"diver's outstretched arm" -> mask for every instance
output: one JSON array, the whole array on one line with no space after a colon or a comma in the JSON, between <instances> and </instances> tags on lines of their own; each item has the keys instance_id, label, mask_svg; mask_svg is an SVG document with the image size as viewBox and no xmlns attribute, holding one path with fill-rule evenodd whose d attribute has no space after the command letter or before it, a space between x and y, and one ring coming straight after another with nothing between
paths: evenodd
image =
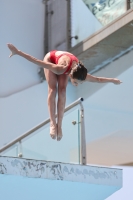
<instances>
[{"instance_id":1,"label":"diver's outstretched arm","mask_svg":"<svg viewBox=\"0 0 133 200\"><path fill-rule=\"evenodd\" d=\"M52 72L59 75L60 74L64 74L62 73L66 70L66 66L62 65L58 65L58 64L56 65L50 62L43 61L35 58L34 57L23 52L17 49L14 45L10 44L7 44L8 47L11 51L11 53L9 57L12 57L14 55L18 55L22 57L35 64L36 64L41 67L44 68L51 70Z\"/></svg>"},{"instance_id":2,"label":"diver's outstretched arm","mask_svg":"<svg viewBox=\"0 0 133 200\"><path fill-rule=\"evenodd\" d=\"M121 84L122 83L119 79L113 78L99 77L93 76L89 74L87 74L85 81L94 82L100 83L104 83L111 82L115 84Z\"/></svg>"}]
</instances>

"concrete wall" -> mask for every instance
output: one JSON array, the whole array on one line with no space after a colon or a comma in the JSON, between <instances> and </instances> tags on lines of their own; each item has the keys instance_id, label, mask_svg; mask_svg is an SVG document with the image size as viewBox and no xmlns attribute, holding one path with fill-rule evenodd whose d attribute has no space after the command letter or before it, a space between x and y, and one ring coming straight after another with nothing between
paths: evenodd
<instances>
[{"instance_id":1,"label":"concrete wall","mask_svg":"<svg viewBox=\"0 0 133 200\"><path fill-rule=\"evenodd\" d=\"M67 49L67 1L65 0L60 0L52 1L52 0L48 2L48 37L49 44L48 45L48 49L49 51L53 49L62 50L66 51ZM53 11L53 13L51 16L51 11Z\"/></svg>"},{"instance_id":2,"label":"concrete wall","mask_svg":"<svg viewBox=\"0 0 133 200\"><path fill-rule=\"evenodd\" d=\"M68 5L66 0L58 0L54 1L50 0L48 3L48 13L47 17L48 23L48 50L54 49L67 51L68 44L70 41L72 46L73 46L77 44L91 35L101 28L102 26L101 24L86 6L84 2L81 0L71 0L70 3L70 9L71 7L70 14L67 10L67 5ZM70 37L75 37L73 36L78 36L78 38L76 41L74 38L70 39ZM70 28L68 22L68 21L69 19L70 21ZM51 11L53 11L53 14L51 14ZM67 29L69 27L69 31Z\"/></svg>"},{"instance_id":3,"label":"concrete wall","mask_svg":"<svg viewBox=\"0 0 133 200\"><path fill-rule=\"evenodd\" d=\"M15 56L10 59L8 57L9 53L9 49L7 48L6 43L12 43L17 46L21 50L30 54L38 58L42 59L44 55L44 46L43 42L44 36L44 15L45 7L41 0L38 1L34 0L25 1L15 0L2 0L0 4L0 25L1 29L0 34L0 62L1 60L0 67L0 119L1 123L0 130L0 146L8 142L15 137L28 129L32 128L34 125L42 120L40 111L39 113L39 117L35 117L33 113L38 111L38 109L36 105L39 104L40 98L42 98L43 93L40 87L40 78L37 72L39 67L35 65L21 58L22 57ZM34 91L33 87L35 85L35 91ZM36 98L34 95L35 92Z\"/></svg>"},{"instance_id":4,"label":"concrete wall","mask_svg":"<svg viewBox=\"0 0 133 200\"><path fill-rule=\"evenodd\" d=\"M40 78L37 72L39 67L27 61L20 57L15 56L10 59L8 57L9 51L6 45L8 43L13 43L19 49L40 59L43 59L44 55L44 35L45 25L44 27L45 6L42 2L42 0L36 1L38 0L27 0L29 1L23 0L24 1L18 0L2 0L0 4L0 45L0 76L0 97L5 97L32 86L40 83Z\"/></svg>"}]
</instances>

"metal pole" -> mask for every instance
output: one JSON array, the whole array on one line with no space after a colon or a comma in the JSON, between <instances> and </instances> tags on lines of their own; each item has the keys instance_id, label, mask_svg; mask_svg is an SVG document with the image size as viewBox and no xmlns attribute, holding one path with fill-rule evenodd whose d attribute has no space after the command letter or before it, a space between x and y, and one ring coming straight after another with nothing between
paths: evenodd
<instances>
[{"instance_id":1,"label":"metal pole","mask_svg":"<svg viewBox=\"0 0 133 200\"><path fill-rule=\"evenodd\" d=\"M80 158L81 156L81 161L80 161L82 165L86 165L86 145L85 130L84 115L84 109L82 104L80 101L80 108L81 106L80 114L81 128L81 132L80 143L81 155Z\"/></svg>"},{"instance_id":2,"label":"metal pole","mask_svg":"<svg viewBox=\"0 0 133 200\"><path fill-rule=\"evenodd\" d=\"M133 1L127 0L127 10L131 9L130 8L130 3Z\"/></svg>"},{"instance_id":3,"label":"metal pole","mask_svg":"<svg viewBox=\"0 0 133 200\"><path fill-rule=\"evenodd\" d=\"M45 5L45 27L44 40L44 54L48 53L49 46L48 41L48 0L44 0L43 2Z\"/></svg>"},{"instance_id":4,"label":"metal pole","mask_svg":"<svg viewBox=\"0 0 133 200\"><path fill-rule=\"evenodd\" d=\"M19 148L18 157L23 157L22 150L22 144L20 139L18 146Z\"/></svg>"},{"instance_id":5,"label":"metal pole","mask_svg":"<svg viewBox=\"0 0 133 200\"><path fill-rule=\"evenodd\" d=\"M67 50L68 52L71 47L71 38L70 40L71 34L71 0L66 0L67 2Z\"/></svg>"}]
</instances>

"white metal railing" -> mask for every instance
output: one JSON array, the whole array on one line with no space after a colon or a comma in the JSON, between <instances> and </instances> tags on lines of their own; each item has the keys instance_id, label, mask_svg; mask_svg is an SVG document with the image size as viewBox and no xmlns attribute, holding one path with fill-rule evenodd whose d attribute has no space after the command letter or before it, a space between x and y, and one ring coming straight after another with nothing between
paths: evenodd
<instances>
[{"instance_id":1,"label":"white metal railing","mask_svg":"<svg viewBox=\"0 0 133 200\"><path fill-rule=\"evenodd\" d=\"M80 98L65 108L64 112L66 112L72 108L79 104L80 106L80 121L81 125L80 127L81 131L80 142L80 156L81 154L80 159L81 157L80 161L80 165L81 164L85 165L86 163L86 144L85 133L84 116L84 112L83 103L82 105L83 98ZM21 147L21 140L25 138L36 131L37 130L50 122L50 119L45 120L43 123L42 123L38 125L32 129L20 136L4 146L5 147L0 148L0 154L7 149L18 142L19 142L19 143ZM22 157L23 156L21 152L18 155L18 157ZM56 116L57 118L57 115Z\"/></svg>"}]
</instances>

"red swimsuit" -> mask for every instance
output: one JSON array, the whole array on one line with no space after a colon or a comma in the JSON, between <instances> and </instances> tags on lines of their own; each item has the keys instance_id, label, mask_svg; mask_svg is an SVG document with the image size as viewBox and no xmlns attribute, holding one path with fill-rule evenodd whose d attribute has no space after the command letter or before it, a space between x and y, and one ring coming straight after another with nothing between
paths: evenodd
<instances>
[{"instance_id":1,"label":"red swimsuit","mask_svg":"<svg viewBox=\"0 0 133 200\"><path fill-rule=\"evenodd\" d=\"M58 61L61 56L66 55L70 58L70 63L67 69L63 74L65 74L71 69L72 63L73 61L80 62L78 60L75 56L68 53L62 53L61 55L57 56L55 54L57 51L58 50L54 50L50 52L50 59L52 63L57 64L58 64Z\"/></svg>"}]
</instances>

